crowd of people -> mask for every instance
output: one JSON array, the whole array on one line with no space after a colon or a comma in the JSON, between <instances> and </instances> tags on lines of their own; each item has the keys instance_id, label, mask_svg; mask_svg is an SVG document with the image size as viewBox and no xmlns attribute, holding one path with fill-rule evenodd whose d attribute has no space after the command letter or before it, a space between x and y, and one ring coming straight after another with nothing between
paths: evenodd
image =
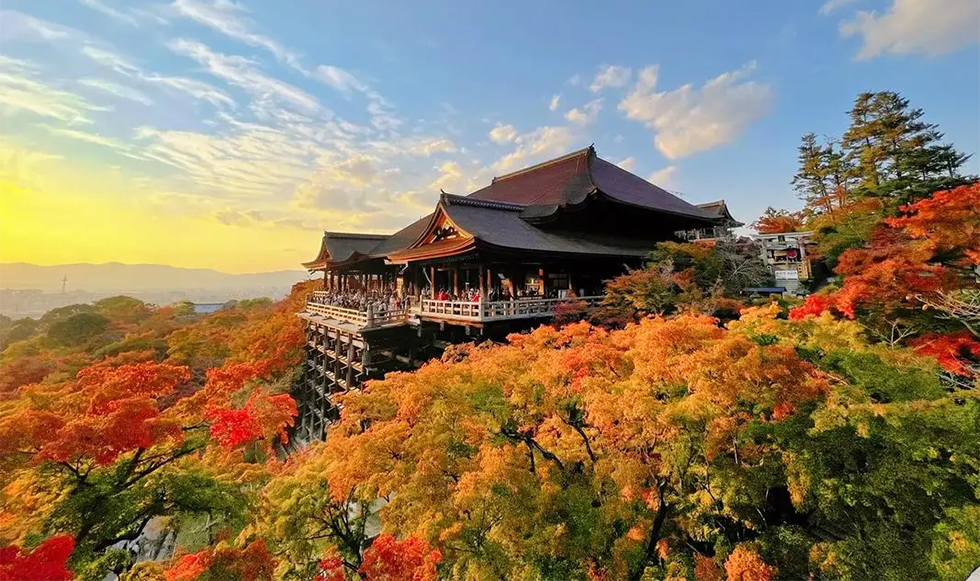
<instances>
[{"instance_id":1,"label":"crowd of people","mask_svg":"<svg viewBox=\"0 0 980 581\"><path fill-rule=\"evenodd\" d=\"M443 301L466 302L480 302L481 293L478 289L468 288L462 290L458 293L452 293L449 289L441 288L435 294L435 300ZM493 300L494 290L492 288L487 300ZM428 289L424 289L422 296L431 296Z\"/></svg>"},{"instance_id":2,"label":"crowd of people","mask_svg":"<svg viewBox=\"0 0 980 581\"><path fill-rule=\"evenodd\" d=\"M312 294L309 298L309 302L324 305L334 306L366 312L371 305L375 314L402 311L412 306L414 296L399 297L393 290L371 291L358 290L344 292L336 291ZM433 298L440 301L467 302L481 302L481 293L479 289L467 287L457 293L445 288L440 288L433 294L430 287L421 289L421 298ZM492 287L485 298L486 302L531 298L543 298L540 294L530 290L519 289L516 297L510 293Z\"/></svg>"},{"instance_id":3,"label":"crowd of people","mask_svg":"<svg viewBox=\"0 0 980 581\"><path fill-rule=\"evenodd\" d=\"M366 312L370 305L375 314L383 314L389 312L400 311L408 308L409 302L407 298L399 298L394 291L373 291L367 292L360 290L358 291L319 293L314 294L309 297L309 302L316 304L334 306Z\"/></svg>"}]
</instances>

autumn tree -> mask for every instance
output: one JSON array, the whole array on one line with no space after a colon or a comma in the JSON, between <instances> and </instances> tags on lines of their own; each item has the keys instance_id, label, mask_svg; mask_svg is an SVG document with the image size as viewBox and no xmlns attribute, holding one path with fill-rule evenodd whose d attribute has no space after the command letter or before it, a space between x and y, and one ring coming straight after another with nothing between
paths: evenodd
<instances>
[{"instance_id":1,"label":"autumn tree","mask_svg":"<svg viewBox=\"0 0 980 581\"><path fill-rule=\"evenodd\" d=\"M150 316L153 312L144 302L132 297L124 296L123 295L102 299L94 303L95 311L118 324L134 324Z\"/></svg>"},{"instance_id":2,"label":"autumn tree","mask_svg":"<svg viewBox=\"0 0 980 581\"><path fill-rule=\"evenodd\" d=\"M508 346L459 346L444 361L430 363L414 373L397 373L343 398L343 414L322 445L313 446L288 473L269 482L262 523L248 533L267 540L297 574L320 567L325 579L357 579L364 566L335 529L344 530L342 517L376 503L382 536L425 540L440 556L438 572L454 579L689 578L726 571L742 579L803 578L853 579L930 578L949 554L926 560L938 535L961 528L957 511L978 503L973 477L980 412L975 399L964 399L941 388L933 362L903 349L882 350L868 345L859 324L822 315L790 322L774 307L750 310L726 329L702 314L645 319L620 331L606 331L581 323L511 337ZM922 495L923 485L938 493ZM936 458L925 451L945 450Z\"/></svg>"},{"instance_id":3,"label":"autumn tree","mask_svg":"<svg viewBox=\"0 0 980 581\"><path fill-rule=\"evenodd\" d=\"M275 562L263 541L256 541L241 549L222 542L218 546L178 557L170 568L163 572L164 581L272 581Z\"/></svg>"},{"instance_id":4,"label":"autumn tree","mask_svg":"<svg viewBox=\"0 0 980 581\"><path fill-rule=\"evenodd\" d=\"M78 313L64 320L53 323L47 331L48 338L57 345L72 347L81 346L103 333L108 327L109 319L96 313Z\"/></svg>"},{"instance_id":5,"label":"autumn tree","mask_svg":"<svg viewBox=\"0 0 980 581\"><path fill-rule=\"evenodd\" d=\"M754 228L761 234L769 234L785 232L794 232L803 230L804 226L802 215L799 213L793 213L783 209L776 209L772 207L768 207L761 217L751 225Z\"/></svg>"},{"instance_id":6,"label":"autumn tree","mask_svg":"<svg viewBox=\"0 0 980 581\"><path fill-rule=\"evenodd\" d=\"M115 318L105 320L129 327L124 337L99 349L53 346L42 343L12 345L3 355L4 379L14 379L0 404L0 464L3 468L0 521L0 545L20 546L65 533L75 541L69 565L78 579L103 579L108 572L123 573L133 564L135 544L151 521L173 529L198 516L207 515L210 529L217 526L232 530L242 528L248 498L276 467L276 452L293 420L296 405L287 393L303 342L302 326L293 314L297 297L273 306L261 302L206 323L206 317L183 320L182 325L225 330L230 320L234 332L214 336L223 341L224 357L196 378L177 356L160 362L175 328L181 326L174 308L152 309L122 298L100 306ZM81 316L106 318L85 308L78 312L60 312L48 332ZM192 361L201 361L201 354L185 342L182 352Z\"/></svg>"},{"instance_id":7,"label":"autumn tree","mask_svg":"<svg viewBox=\"0 0 980 581\"><path fill-rule=\"evenodd\" d=\"M736 317L742 305L738 298L743 288L764 285L771 281L771 275L758 257L757 248L752 244L721 242L713 244L663 242L650 255L650 262L643 268L618 277L607 283L605 297L601 306L585 314L585 318L608 327L622 326L639 316L668 314L680 310L694 311L728 317Z\"/></svg>"},{"instance_id":8,"label":"autumn tree","mask_svg":"<svg viewBox=\"0 0 980 581\"><path fill-rule=\"evenodd\" d=\"M0 548L0 581L71 581L74 573L67 567L67 562L74 548L74 541L70 535L57 535L46 540L36 547L29 550L13 545Z\"/></svg>"},{"instance_id":9,"label":"autumn tree","mask_svg":"<svg viewBox=\"0 0 980 581\"><path fill-rule=\"evenodd\" d=\"M887 219L876 228L869 244L844 252L839 259L836 272L843 277L842 287L822 300L827 308L861 322L880 339L895 343L924 332L944 334L970 328L969 318L959 320L934 309L923 309L923 304L938 303L951 293L970 292L977 288L974 269L980 262L980 181L971 185L940 192L902 208L902 215Z\"/></svg>"},{"instance_id":10,"label":"autumn tree","mask_svg":"<svg viewBox=\"0 0 980 581\"><path fill-rule=\"evenodd\" d=\"M38 330L38 322L31 318L26 317L21 319L13 320L6 316L0 315L0 351L3 351L11 343L27 339L33 335Z\"/></svg>"}]
</instances>

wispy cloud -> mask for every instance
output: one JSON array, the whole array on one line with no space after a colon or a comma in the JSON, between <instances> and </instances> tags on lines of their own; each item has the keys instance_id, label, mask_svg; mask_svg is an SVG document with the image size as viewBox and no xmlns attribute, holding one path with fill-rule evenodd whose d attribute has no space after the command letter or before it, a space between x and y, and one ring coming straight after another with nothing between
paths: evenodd
<instances>
[{"instance_id":1,"label":"wispy cloud","mask_svg":"<svg viewBox=\"0 0 980 581\"><path fill-rule=\"evenodd\" d=\"M634 157L630 156L616 163L617 166L628 171L632 171L635 167L636 161Z\"/></svg>"},{"instance_id":2,"label":"wispy cloud","mask_svg":"<svg viewBox=\"0 0 980 581\"><path fill-rule=\"evenodd\" d=\"M0 28L0 42L6 43L11 42L55 42L67 40L82 40L87 39L88 35L76 29L44 20L13 10L0 10L0 20L3 24Z\"/></svg>"},{"instance_id":3,"label":"wispy cloud","mask_svg":"<svg viewBox=\"0 0 980 581\"><path fill-rule=\"evenodd\" d=\"M222 91L205 82L194 79L184 77L160 75L155 73L150 73L142 77L145 81L162 85L191 96L196 99L206 101L216 106L225 106L232 109L236 108L236 103L232 98Z\"/></svg>"},{"instance_id":4,"label":"wispy cloud","mask_svg":"<svg viewBox=\"0 0 980 581\"><path fill-rule=\"evenodd\" d=\"M672 185L675 178L677 170L676 166L671 165L663 168L652 173L647 177L647 181L664 188Z\"/></svg>"},{"instance_id":5,"label":"wispy cloud","mask_svg":"<svg viewBox=\"0 0 980 581\"><path fill-rule=\"evenodd\" d=\"M611 87L615 88L622 87L629 83L633 71L627 67L615 65L610 65L603 68L597 73L589 87L592 92L596 93L607 87Z\"/></svg>"},{"instance_id":6,"label":"wispy cloud","mask_svg":"<svg viewBox=\"0 0 980 581\"><path fill-rule=\"evenodd\" d=\"M885 13L879 14L873 11L860 11L852 19L841 22L840 31L844 37L859 36L862 40L862 46L856 57L860 60L876 57L882 54L919 54L937 56L956 51L977 43L980 39L980 3L975 0L895 0Z\"/></svg>"},{"instance_id":7,"label":"wispy cloud","mask_svg":"<svg viewBox=\"0 0 980 581\"><path fill-rule=\"evenodd\" d=\"M15 71L0 71L0 112L4 115L12 115L22 112L28 112L45 117L53 118L72 124L90 124L89 112L109 111L110 108L97 105L74 93L54 87Z\"/></svg>"},{"instance_id":8,"label":"wispy cloud","mask_svg":"<svg viewBox=\"0 0 980 581\"><path fill-rule=\"evenodd\" d=\"M555 94L551 99L549 103L549 111L553 111L557 110L560 102L561 96L560 94Z\"/></svg>"},{"instance_id":9,"label":"wispy cloud","mask_svg":"<svg viewBox=\"0 0 980 581\"><path fill-rule=\"evenodd\" d=\"M299 67L299 56L269 37L250 30L252 24L246 17L247 11L241 5L225 0L216 0L212 2L200 2L196 0L176 0L170 6L171 10L178 15L194 20L201 24L218 31L230 37L249 45L262 48L273 54L277 59L291 66Z\"/></svg>"},{"instance_id":10,"label":"wispy cloud","mask_svg":"<svg viewBox=\"0 0 980 581\"><path fill-rule=\"evenodd\" d=\"M560 126L544 126L523 134L518 135L514 140L516 146L515 150L507 154L492 164L490 168L493 172L504 173L513 171L549 156L565 153L570 149L576 138L575 134L571 128Z\"/></svg>"},{"instance_id":11,"label":"wispy cloud","mask_svg":"<svg viewBox=\"0 0 980 581\"><path fill-rule=\"evenodd\" d=\"M517 135L517 131L513 125L503 125L498 123L489 133L489 136L492 141L499 144L508 143L514 140Z\"/></svg>"},{"instance_id":12,"label":"wispy cloud","mask_svg":"<svg viewBox=\"0 0 980 581\"><path fill-rule=\"evenodd\" d=\"M109 68L123 75L130 76L137 75L140 71L140 67L128 58L118 54L108 49L94 46L82 46L80 53L98 64Z\"/></svg>"},{"instance_id":13,"label":"wispy cloud","mask_svg":"<svg viewBox=\"0 0 980 581\"><path fill-rule=\"evenodd\" d=\"M369 90L368 86L349 72L336 66L326 65L322 65L316 68L316 77L327 84L341 91L346 92L354 90L362 92Z\"/></svg>"},{"instance_id":14,"label":"wispy cloud","mask_svg":"<svg viewBox=\"0 0 980 581\"><path fill-rule=\"evenodd\" d=\"M201 42L185 39L177 39L168 43L168 47L177 54L193 59L205 68L211 74L250 93L259 98L270 99L291 104L309 112L321 111L322 107L316 98L299 88L285 82L262 73L258 70L255 61L240 56L217 53Z\"/></svg>"},{"instance_id":15,"label":"wispy cloud","mask_svg":"<svg viewBox=\"0 0 980 581\"><path fill-rule=\"evenodd\" d=\"M144 82L161 86L186 94L198 100L206 101L217 107L227 107L233 109L238 105L228 94L205 82L191 78L161 74L144 70L130 58L106 48L86 45L82 47L81 54L93 61L118 73L125 76L138 79Z\"/></svg>"},{"instance_id":16,"label":"wispy cloud","mask_svg":"<svg viewBox=\"0 0 980 581\"><path fill-rule=\"evenodd\" d=\"M132 26L137 26L138 22L133 15L124 13L114 8L100 0L77 0L82 4L114 20L128 24Z\"/></svg>"},{"instance_id":17,"label":"wispy cloud","mask_svg":"<svg viewBox=\"0 0 980 581\"><path fill-rule=\"evenodd\" d=\"M571 123L579 125L588 125L595 122L602 107L602 99L595 99L585 104L581 109L577 108L571 109L565 114L565 118Z\"/></svg>"},{"instance_id":18,"label":"wispy cloud","mask_svg":"<svg viewBox=\"0 0 980 581\"><path fill-rule=\"evenodd\" d=\"M84 78L77 81L81 85L97 89L101 91L114 96L148 105L153 103L152 99L137 89L119 84L109 80L94 78Z\"/></svg>"},{"instance_id":19,"label":"wispy cloud","mask_svg":"<svg viewBox=\"0 0 980 581\"><path fill-rule=\"evenodd\" d=\"M748 127L768 114L774 99L772 90L768 85L745 79L756 66L753 62L738 70L724 73L704 83L703 87L695 88L689 84L670 91L657 91L660 66L650 66L642 70L635 85L617 107L630 119L641 122L654 131L656 148L668 159L676 159L730 143L742 134Z\"/></svg>"},{"instance_id":20,"label":"wispy cloud","mask_svg":"<svg viewBox=\"0 0 980 581\"><path fill-rule=\"evenodd\" d=\"M860 1L861 0L828 0L819 8L819 13L823 15L827 15L838 9L853 3Z\"/></svg>"},{"instance_id":21,"label":"wispy cloud","mask_svg":"<svg viewBox=\"0 0 980 581\"><path fill-rule=\"evenodd\" d=\"M46 130L55 135L81 141L88 143L125 151L129 150L129 146L125 143L119 140L96 133L61 127L55 127L48 125L42 125Z\"/></svg>"}]
</instances>

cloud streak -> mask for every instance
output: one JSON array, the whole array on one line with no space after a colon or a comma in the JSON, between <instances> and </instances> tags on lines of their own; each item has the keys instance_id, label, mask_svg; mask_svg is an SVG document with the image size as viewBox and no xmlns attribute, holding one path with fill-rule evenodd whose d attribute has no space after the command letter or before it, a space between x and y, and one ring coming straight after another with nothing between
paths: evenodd
<instances>
[{"instance_id":1,"label":"cloud streak","mask_svg":"<svg viewBox=\"0 0 980 581\"><path fill-rule=\"evenodd\" d=\"M673 160L728 144L738 138L747 128L767 115L771 110L774 99L772 90L768 85L746 79L756 67L753 62L743 68L722 74L705 82L699 89L690 84L668 91L658 91L659 66L649 66L642 70L635 85L618 106L628 119L638 121L653 130L656 148L667 158Z\"/></svg>"},{"instance_id":2,"label":"cloud streak","mask_svg":"<svg viewBox=\"0 0 980 581\"><path fill-rule=\"evenodd\" d=\"M975 0L895 0L888 10L882 14L871 11L860 11L851 19L843 21L840 25L840 32L843 37L859 36L863 43L855 58L860 61L886 54L904 55L911 54L922 54L934 57L953 52L977 43L980 38L980 3Z\"/></svg>"},{"instance_id":3,"label":"cloud streak","mask_svg":"<svg viewBox=\"0 0 980 581\"><path fill-rule=\"evenodd\" d=\"M139 90L110 81L96 78L84 78L77 81L81 85L96 89L105 93L124 99L140 103L144 105L150 105L154 102L149 97Z\"/></svg>"}]
</instances>

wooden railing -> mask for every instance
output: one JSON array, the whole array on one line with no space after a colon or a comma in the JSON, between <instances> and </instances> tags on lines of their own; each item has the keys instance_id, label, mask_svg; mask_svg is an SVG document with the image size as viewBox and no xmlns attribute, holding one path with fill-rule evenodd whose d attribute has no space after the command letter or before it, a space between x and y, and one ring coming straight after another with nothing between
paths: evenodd
<instances>
[{"instance_id":1,"label":"wooden railing","mask_svg":"<svg viewBox=\"0 0 980 581\"><path fill-rule=\"evenodd\" d=\"M479 322L554 316L556 306L564 303L573 304L578 301L592 307L602 301L603 296L553 298L545 299L527 298L502 301L484 302L444 301L423 299L416 313L421 316Z\"/></svg>"},{"instance_id":2,"label":"wooden railing","mask_svg":"<svg viewBox=\"0 0 980 581\"><path fill-rule=\"evenodd\" d=\"M370 328L397 323L405 322L409 315L408 310L387 310L383 312L375 311L373 305L369 305L365 310L337 306L322 303L328 295L325 291L314 291L307 300L306 307L307 312L329 318L349 322L363 328Z\"/></svg>"},{"instance_id":3,"label":"wooden railing","mask_svg":"<svg viewBox=\"0 0 980 581\"><path fill-rule=\"evenodd\" d=\"M411 309L376 312L372 306L368 306L366 310L362 310L322 304L312 297L307 301L306 312L329 318L349 322L361 328L372 328L406 322L411 314L428 318L474 322L485 322L554 316L557 305L583 303L588 306L594 306L603 300L602 296L582 297L552 298L525 298L510 300L486 302L454 301L444 301L428 299L422 299Z\"/></svg>"},{"instance_id":4,"label":"wooden railing","mask_svg":"<svg viewBox=\"0 0 980 581\"><path fill-rule=\"evenodd\" d=\"M480 302L458 301L447 301L427 299L422 299L416 311L417 314L449 319L456 319L477 321L481 320Z\"/></svg>"}]
</instances>

